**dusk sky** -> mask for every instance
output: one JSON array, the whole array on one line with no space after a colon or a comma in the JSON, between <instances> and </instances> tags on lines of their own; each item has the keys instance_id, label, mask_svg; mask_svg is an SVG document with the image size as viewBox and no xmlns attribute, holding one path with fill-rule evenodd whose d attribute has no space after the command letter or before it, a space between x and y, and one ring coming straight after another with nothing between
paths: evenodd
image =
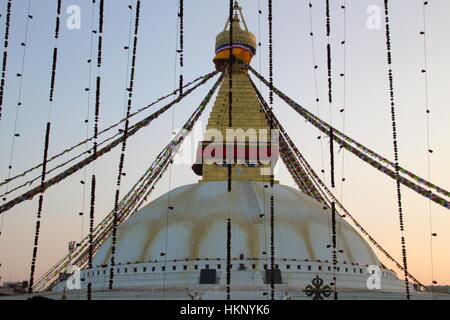
<instances>
[{"instance_id":1,"label":"dusk sky","mask_svg":"<svg viewBox=\"0 0 450 320\"><path fill-rule=\"evenodd\" d=\"M345 127L346 134L393 161L392 133L388 86L383 8L383 0L347 0ZM391 18L394 82L397 107L400 165L427 179L426 117L423 39L422 0L391 0ZM51 156L85 138L88 103L89 66L91 25L91 0L63 0L55 94L51 115L52 128L49 152ZM49 105L48 100L56 6L55 0L31 0L31 19L27 43L20 110L12 166L13 175L39 163L42 159L45 128ZM450 190L450 60L450 2L446 0L430 0L426 13L427 19L428 87L430 116L431 180L446 190ZM339 182L335 192L346 207L374 238L400 262L401 258L400 234L395 182L347 152L343 161L341 150L336 159L337 180L346 177L342 188ZM179 70L176 58L178 0L142 0L142 7L133 104L135 110L172 91L177 85ZM317 115L308 0L276 0L274 4L274 82L276 87ZM440 284L450 284L450 211L440 206L431 204L432 231L430 231L429 201L413 191L403 187L406 240L409 271L424 284L431 283L430 233L438 233L432 242L434 279ZM83 171L46 191L37 264L37 275L44 273L66 253L68 242L88 235L87 213L83 228L78 212L83 211ZM129 0L106 0L105 8L103 80L100 129L123 118L127 74L128 40L130 17ZM213 70L215 36L223 30L228 13L228 1L185 0L185 55L184 80L189 81ZM174 110L163 115L128 141L122 190L124 195L150 165L156 156L171 139L171 122L174 115L175 128L180 128L211 87L212 81L183 101ZM1 281L28 280L29 276L38 197L15 207L6 213L0 242ZM7 176L19 90L19 74L21 66L28 0L13 1L3 117L0 123L0 176L2 182ZM344 80L338 75L344 72L344 29L343 0L333 0L331 14L333 86L332 125L341 130L343 126ZM322 152L317 130L279 99L275 99L274 112L305 157L318 173L322 168ZM330 111L327 101L325 14L324 0L312 0L313 21L321 119L330 122ZM268 69L267 0L240 0L248 26L262 44L251 65L267 77ZM171 183L167 175L161 180L149 201L178 186L194 183L200 179L190 170L195 149L208 118L205 113L182 151L186 162L173 164ZM97 162L95 167L98 181L96 223L113 209L119 155L118 148ZM69 29L65 24L70 15L66 11L70 5L80 6L81 29ZM328 141L323 139L325 182L329 185L329 168ZM281 166L276 177L282 184L295 186L286 169ZM0 39L3 39L6 0L0 2ZM377 21L376 8L380 9L380 28L368 28L367 21ZM374 249L381 261L402 275L378 250ZM84 212L88 212L89 186L87 182ZM87 170L88 178L94 169L91 165ZM263 14L257 14L259 3ZM149 115L150 110L137 118ZM94 104L91 100L91 118Z\"/></svg>"}]
</instances>

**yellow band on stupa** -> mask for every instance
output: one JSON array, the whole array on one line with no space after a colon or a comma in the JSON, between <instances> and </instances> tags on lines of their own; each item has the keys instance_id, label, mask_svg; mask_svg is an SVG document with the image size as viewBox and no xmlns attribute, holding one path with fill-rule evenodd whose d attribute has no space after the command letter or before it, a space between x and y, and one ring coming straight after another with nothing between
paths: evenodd
<instances>
[{"instance_id":1,"label":"yellow band on stupa","mask_svg":"<svg viewBox=\"0 0 450 320\"><path fill-rule=\"evenodd\" d=\"M250 63L253 56L249 50L241 48L233 48L232 51L232 55L238 60L245 62L246 64ZM215 62L219 60L228 60L230 57L230 51L227 47L222 50L217 52L216 55L213 60Z\"/></svg>"}]
</instances>

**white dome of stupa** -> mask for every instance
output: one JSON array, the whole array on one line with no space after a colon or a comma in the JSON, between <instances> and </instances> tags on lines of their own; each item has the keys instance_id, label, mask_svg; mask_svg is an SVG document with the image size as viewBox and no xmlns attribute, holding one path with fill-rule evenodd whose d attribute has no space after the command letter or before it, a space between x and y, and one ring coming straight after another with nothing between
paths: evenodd
<instances>
[{"instance_id":1,"label":"white dome of stupa","mask_svg":"<svg viewBox=\"0 0 450 320\"><path fill-rule=\"evenodd\" d=\"M231 219L231 288L234 299L266 299L262 292L267 291L270 263L270 197L272 190L267 182L232 181L232 192L227 192L227 181L204 181L174 189L158 198L139 210L118 227L114 273L114 290L108 290L110 263L111 237L104 241L94 257L92 269L81 270L82 286L84 291L88 282L92 283L94 296L106 299L138 298L147 299L190 299L188 293L196 292L204 299L226 299L227 219ZM291 187L275 184L273 190L275 209L275 267L279 273L277 285L277 297L286 293L297 299L307 298L302 291L317 275L330 285L336 273L339 288L346 298L376 297L377 293L367 289L367 280L371 273L369 266L379 267L383 294L399 296L403 288L403 284L392 271L383 267L367 242L343 219L338 219L338 240L340 252L337 257L336 271L333 271L330 243L331 235L331 212L315 200ZM63 282L53 288L54 294L62 290L64 286ZM206 271L213 271L213 276L204 283Z\"/></svg>"},{"instance_id":2,"label":"white dome of stupa","mask_svg":"<svg viewBox=\"0 0 450 320\"><path fill-rule=\"evenodd\" d=\"M137 212L118 228L115 261L122 264L131 263L161 261L161 253L165 253L165 260L185 260L226 259L227 218L232 221L232 246L231 253L233 258L255 259L262 262L267 259L265 252L270 253L269 199L271 188L265 188L262 182L233 181L232 193L227 192L226 182L204 182L183 186L163 195ZM278 261L283 259L308 261L331 261L330 239L331 231L331 215L329 209L324 209L321 204L297 190L287 186L275 184L273 190L275 202L275 256ZM350 264L369 265L379 265L379 261L370 247L350 225L342 219L338 225L339 246L343 251L339 256L339 261ZM109 264L111 239L107 239L94 258L94 266Z\"/></svg>"}]
</instances>

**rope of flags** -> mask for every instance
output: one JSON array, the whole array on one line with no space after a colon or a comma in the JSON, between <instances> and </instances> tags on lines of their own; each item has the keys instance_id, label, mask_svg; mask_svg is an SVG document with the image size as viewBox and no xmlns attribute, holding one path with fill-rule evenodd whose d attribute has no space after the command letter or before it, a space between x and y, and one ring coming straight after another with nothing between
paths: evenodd
<instances>
[{"instance_id":1,"label":"rope of flags","mask_svg":"<svg viewBox=\"0 0 450 320\"><path fill-rule=\"evenodd\" d=\"M48 159L48 151L50 142L51 122L52 105L54 100L58 54L58 43L60 31L61 8L62 2L61 0L56 0L56 16L54 36L55 42L51 67L50 91L49 96L48 119L46 125L42 166L42 170L40 186L36 187L37 194L39 194L37 215L36 219L35 232L32 255L28 292L32 293L38 249L39 245L40 228L44 202L44 196L45 190L44 186L46 182L46 171Z\"/></svg>"},{"instance_id":2,"label":"rope of flags","mask_svg":"<svg viewBox=\"0 0 450 320\"><path fill-rule=\"evenodd\" d=\"M62 156L67 154L77 148L85 144L94 140L94 135L89 138L84 140L69 148L67 148L61 152L53 156L48 158L48 163L53 161ZM166 95L159 98L150 104L130 114L130 118L131 118L150 108L160 102L170 97L178 94L179 90L178 89ZM42 167L42 162L25 171L1 182L0 186L2 186L28 174ZM208 80L213 77L219 72L214 71L199 77L183 86L183 89L187 88L194 84L204 80ZM118 122L111 125L100 131L99 131L98 135L105 133L115 128L126 121L126 117ZM89 149L75 158L78 158L87 153L90 154L93 149ZM30 184L36 180L34 178L33 180L27 181L24 185ZM0 195L0 197L5 195L7 193ZM114 137L119 135L117 133Z\"/></svg>"},{"instance_id":3,"label":"rope of flags","mask_svg":"<svg viewBox=\"0 0 450 320\"><path fill-rule=\"evenodd\" d=\"M117 180L117 186L114 199L115 206L114 211L113 226L112 243L110 255L111 264L109 282L109 290L113 289L116 242L117 222L117 213L120 200L120 190L122 178L124 175L123 169L124 169L127 140L127 136L129 128L129 119L131 112L135 72L136 66L137 52L138 36L140 17L141 0L138 0L136 5L135 20L133 44L132 55L132 59L130 71L129 85L127 89L128 95L127 103L126 120L124 126L121 153L119 161Z\"/></svg>"},{"instance_id":4,"label":"rope of flags","mask_svg":"<svg viewBox=\"0 0 450 320\"><path fill-rule=\"evenodd\" d=\"M423 24L420 33L423 39L423 56L424 60L423 67L421 71L424 77L424 89L425 97L424 101L426 126L427 164L427 179L431 181L432 161L431 156L434 151L431 147L431 139L432 127L430 124L432 109L430 103L430 99L428 69L428 38L427 15L427 8L430 3L427 1L421 0L422 10L422 22ZM434 237L438 236L434 232L431 200L428 204L429 220L430 254L431 284L431 291L432 299L434 299L434 285L438 283L434 278Z\"/></svg>"},{"instance_id":5,"label":"rope of flags","mask_svg":"<svg viewBox=\"0 0 450 320\"><path fill-rule=\"evenodd\" d=\"M3 43L2 69L0 83L0 120L1 122L2 115L4 96L4 90L6 79L7 62L8 58L9 37L11 21L12 0L8 0L6 6L6 10L5 29Z\"/></svg>"},{"instance_id":6,"label":"rope of flags","mask_svg":"<svg viewBox=\"0 0 450 320\"><path fill-rule=\"evenodd\" d=\"M315 102L317 113L317 117L321 118L320 117L320 100L319 95L318 76L318 72L319 66L316 61L316 43L314 29L313 8L313 4L309 1L308 6L309 26L310 24L309 34L311 38L311 50L312 58L313 72L315 95ZM318 139L320 144L321 160L321 172L325 180L325 173L323 143L322 139Z\"/></svg>"},{"instance_id":7,"label":"rope of flags","mask_svg":"<svg viewBox=\"0 0 450 320\"><path fill-rule=\"evenodd\" d=\"M103 45L104 17L104 0L100 0L99 5L98 40L97 51L97 69L98 73L96 79L95 105L94 120L94 132L93 153L94 161L96 160L98 147L99 123L100 108L101 88L101 77L100 72L102 64L103 50L102 51ZM88 265L92 268L93 253L94 249L93 238L95 212L96 192L96 186L97 182L95 172L95 165L94 167L94 171L91 178L91 197L90 202L89 225L89 237L88 260ZM87 288L87 299L92 300L92 282L89 280Z\"/></svg>"},{"instance_id":8,"label":"rope of flags","mask_svg":"<svg viewBox=\"0 0 450 320\"><path fill-rule=\"evenodd\" d=\"M342 218L349 217L359 231L368 238L371 243L401 270L404 271L403 266L399 263L380 245L348 211L323 182L318 175L312 168L297 148L294 143L273 113L271 115L276 128L280 133L280 152L281 156L286 151L286 156L293 160L293 171L300 172L306 176L313 185L310 190L314 187L315 193L313 195L308 194L313 198L324 205L324 209L329 209L331 206L331 202L334 201L336 205L343 213ZM408 272L408 277L413 281L423 287L425 286ZM257 89L255 91L263 104L262 96ZM286 144L288 145L286 147L282 146Z\"/></svg>"},{"instance_id":9,"label":"rope of flags","mask_svg":"<svg viewBox=\"0 0 450 320\"><path fill-rule=\"evenodd\" d=\"M369 148L359 148L360 143L355 143L356 147L349 144L355 142L354 140L344 135L333 127L334 135L334 140L348 151L355 154L364 161L370 164L389 176L392 177L391 162L382 157L380 156L376 157L376 159L372 158L373 153L364 152ZM445 195L450 194L442 188L435 185L418 176L411 173L407 170L400 167L399 173L406 173L410 177L415 177L417 178L413 181L400 176L399 181L404 185L410 188L423 196L444 207L450 210L450 201L437 194L420 186L420 184L433 185L435 190ZM315 116L303 107L288 97L274 86L273 91L284 101L304 118L313 125L318 128L324 133L329 133L329 125ZM269 87L269 82L252 68L249 65L249 69L254 75ZM380 158L385 159L384 163L376 160Z\"/></svg>"},{"instance_id":10,"label":"rope of flags","mask_svg":"<svg viewBox=\"0 0 450 320\"><path fill-rule=\"evenodd\" d=\"M222 80L224 76L221 76L214 85L180 131L164 149L160 153L152 164L131 189L123 198L118 205L117 220L118 225L123 222L141 206L154 188L154 186L160 179L188 134L191 132L193 127L202 114ZM94 253L96 252L105 239L111 236L114 212L112 210L97 226L93 232ZM36 285L36 290L45 289L65 267L68 262L69 254L51 268L39 281ZM72 258L72 262L80 266L86 265L88 253L88 237L85 237L82 241L71 254Z\"/></svg>"},{"instance_id":11,"label":"rope of flags","mask_svg":"<svg viewBox=\"0 0 450 320\"><path fill-rule=\"evenodd\" d=\"M390 176L396 180L397 204L398 208L399 224L401 235L402 258L403 262L406 297L408 301L410 298L410 294L409 281L407 275L407 257L405 233L404 218L400 178L399 167L399 161L397 125L396 116L394 86L394 79L392 67L392 51L390 29L389 0L384 0L386 47L387 60L390 104L390 111L392 126L392 140L393 144L395 168L394 169L394 176Z\"/></svg>"},{"instance_id":12,"label":"rope of flags","mask_svg":"<svg viewBox=\"0 0 450 320\"><path fill-rule=\"evenodd\" d=\"M92 155L81 161L52 178L47 181L46 182L43 187L45 190L54 185L62 181L73 174L109 152L124 140L134 135L143 128L147 127L150 123L183 99L197 88L207 82L211 78L204 78L203 80L191 89L187 90L173 101L161 108L157 111L136 123L136 124L132 126L126 135L122 135L118 138L99 150L96 158ZM28 191L8 202L0 206L0 214L12 208L18 204L31 199L39 193L42 188L38 186Z\"/></svg>"},{"instance_id":13,"label":"rope of flags","mask_svg":"<svg viewBox=\"0 0 450 320\"><path fill-rule=\"evenodd\" d=\"M283 161L286 165L289 171L293 177L300 190L304 193L310 196L320 202L324 204L324 199L320 195L318 191L312 183L312 182L306 174L298 165L298 163L293 155L290 151L288 144L283 135L282 135L279 142L279 151ZM276 129L278 129L283 134L284 132L279 122L267 104L262 95L252 80L249 78L255 92L260 102L263 111L266 115L273 123Z\"/></svg>"}]
</instances>

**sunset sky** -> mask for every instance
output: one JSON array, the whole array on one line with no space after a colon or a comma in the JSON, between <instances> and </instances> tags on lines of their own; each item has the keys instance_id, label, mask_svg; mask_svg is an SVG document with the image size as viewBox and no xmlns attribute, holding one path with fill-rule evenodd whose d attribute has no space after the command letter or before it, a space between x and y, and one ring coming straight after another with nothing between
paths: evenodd
<instances>
[{"instance_id":1,"label":"sunset sky","mask_svg":"<svg viewBox=\"0 0 450 320\"><path fill-rule=\"evenodd\" d=\"M347 0L346 92L345 99L346 134L389 159L393 159L392 133L389 103L385 38L382 14L379 28L369 29L366 22L372 17L367 8L383 7L383 0ZM391 21L394 79L397 108L400 160L402 166L427 179L426 118L423 41L422 0L391 0ZM55 96L51 116L52 125L50 156L86 138L87 98L84 88L88 86L91 24L91 0L63 0L62 20ZM31 0L31 12L34 18L30 23L22 88L22 104L17 126L20 137L16 138L12 174L18 173L41 162L47 116L56 0ZM450 190L450 2L446 0L430 0L427 9L428 92L430 109L431 181L445 189ZM336 173L339 180L346 178L343 188L338 184L336 193L350 212L385 249L401 262L400 234L395 182L347 152L342 162L342 150L336 158ZM177 87L179 69L176 60L178 0L142 1L142 6L133 107L135 111ZM308 0L274 0L274 82L276 87L317 115ZM431 204L432 231L430 231L429 201L413 191L402 187L409 271L423 283L431 284L430 232L439 234L432 242L434 279L440 284L450 284L450 211L440 206ZM46 191L37 264L38 277L67 252L67 243L88 234L87 214L82 228L82 218L77 215L83 208L83 171ZM129 0L106 0L105 7L103 83L100 124L102 128L123 118L127 70L127 51L130 17ZM228 1L185 0L185 56L184 79L188 81L213 70L215 36L223 30L228 12ZM29 276L37 203L37 198L19 205L5 214L0 244L0 275L3 281L28 280ZM20 71L28 0L15 0L12 8L10 43L3 116L0 125L0 181L7 177L20 79L15 75ZM171 138L172 112L167 112L128 142L122 194L127 192ZM322 167L322 154L318 131L280 100L275 99L274 111L305 157L318 173ZM332 124L342 131L344 91L343 78L338 75L344 72L344 48L341 44L344 34L343 0L331 1L333 89ZM324 0L312 0L313 21L321 119L330 122L330 110L326 101L327 89L325 18ZM240 0L248 26L262 43L262 50L253 59L252 66L264 75L268 74L267 0ZM98 183L96 218L97 223L113 208L119 153L115 150L97 162L95 167ZM190 168L194 158L185 163L173 165L170 185L167 174L161 181L149 201L173 188L199 181ZM180 128L210 88L212 82L191 95L175 108L174 117L175 128ZM67 9L71 4L81 7L81 30L66 28ZM182 152L193 154L208 118L203 116ZM275 177L283 184L295 186L287 171L283 166ZM329 166L328 145L325 139L323 143L326 182L329 186ZM6 0L1 1L0 39L3 39ZM83 212L88 212L88 195ZM258 15L258 3L261 4L262 15ZM379 258L384 261L384 257L374 248ZM386 263L401 275L392 264ZM87 175L94 169L90 165Z\"/></svg>"}]
</instances>

